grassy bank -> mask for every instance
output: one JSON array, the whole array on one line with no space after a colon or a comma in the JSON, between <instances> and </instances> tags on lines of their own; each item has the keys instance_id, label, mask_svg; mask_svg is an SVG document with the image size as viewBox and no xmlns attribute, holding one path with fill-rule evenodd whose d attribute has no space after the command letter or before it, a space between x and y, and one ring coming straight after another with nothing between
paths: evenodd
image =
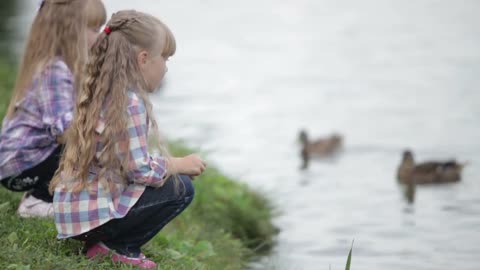
<instances>
[{"instance_id":1,"label":"grassy bank","mask_svg":"<svg viewBox=\"0 0 480 270\"><path fill-rule=\"evenodd\" d=\"M253 192L244 185L230 179L214 169L209 169L195 181L196 196L191 206L171 223L144 248L144 253L159 263L159 269L242 269L249 257L253 254L253 250L268 248L272 243L276 230L271 223L272 209L262 195ZM64 241L55 240L56 230L52 221L43 219L21 219L15 213L21 194L8 191L2 187L0 191L0 245L6 248L0 253L0 269L130 269L123 265L115 265L108 261L88 261L81 253L82 246L79 242L70 240ZM11 67L0 60L0 119L2 119L8 102L15 74ZM176 155L189 152L178 143L172 145L172 153Z\"/></svg>"}]
</instances>

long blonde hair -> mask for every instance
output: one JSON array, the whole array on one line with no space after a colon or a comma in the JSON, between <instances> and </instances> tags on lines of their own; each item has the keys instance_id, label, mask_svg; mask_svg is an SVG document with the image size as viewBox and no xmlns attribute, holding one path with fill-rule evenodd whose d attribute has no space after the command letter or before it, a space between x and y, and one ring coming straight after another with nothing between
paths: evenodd
<instances>
[{"instance_id":1,"label":"long blonde hair","mask_svg":"<svg viewBox=\"0 0 480 270\"><path fill-rule=\"evenodd\" d=\"M39 10L32 24L23 56L18 73L14 89L6 115L7 120L14 116L16 103L24 97L34 78L37 73L43 70L46 65L56 57L61 57L65 62L74 75L75 82L79 82L85 63L87 50L86 31L87 25L85 13L86 1L82 0L45 0Z\"/></svg>"},{"instance_id":2,"label":"long blonde hair","mask_svg":"<svg viewBox=\"0 0 480 270\"><path fill-rule=\"evenodd\" d=\"M175 53L176 47L174 36L167 26L153 16L139 12L130 10L115 13L107 24L111 34L102 33L97 39L90 52L90 57L87 67L87 73L83 85L78 94L75 116L71 126L67 133L67 141L59 169L50 186L51 192L64 179L68 181L74 179L74 191L79 191L88 186L88 178L89 172L92 167L100 168L97 177L101 184L106 188L112 187L114 176L120 176L124 184L128 184L127 174L128 168L129 152L127 122L128 90L134 91L145 104L148 119L154 136L158 138L158 128L152 113L152 106L147 97L146 84L137 61L137 53L141 50L146 50L153 53L157 51L165 57L169 57ZM100 134L96 133L96 129L101 113L105 123L105 130ZM126 141L128 144L119 144L120 150L124 155L122 159L117 156L116 151L117 140ZM97 149L97 141L101 142L102 149ZM168 156L164 147L160 146L164 155ZM101 154L97 157L98 150Z\"/></svg>"}]
</instances>

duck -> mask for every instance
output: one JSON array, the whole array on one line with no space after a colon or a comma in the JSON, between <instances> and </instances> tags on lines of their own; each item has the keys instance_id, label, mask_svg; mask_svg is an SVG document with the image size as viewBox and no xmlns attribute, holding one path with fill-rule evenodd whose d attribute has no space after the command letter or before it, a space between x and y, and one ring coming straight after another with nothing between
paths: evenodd
<instances>
[{"instance_id":1,"label":"duck","mask_svg":"<svg viewBox=\"0 0 480 270\"><path fill-rule=\"evenodd\" d=\"M405 150L403 153L402 160L397 170L397 178L400 183L407 184L428 184L449 183L461 181L461 174L463 169L467 163L460 163L455 160L439 161L431 161L415 164L413 153L409 150Z\"/></svg>"},{"instance_id":2,"label":"duck","mask_svg":"<svg viewBox=\"0 0 480 270\"><path fill-rule=\"evenodd\" d=\"M303 162L302 169L308 168L309 161L313 156L322 157L327 157L332 155L338 151L342 147L343 141L343 137L336 133L332 134L328 137L317 139L313 141L310 141L306 131L302 129L299 134L299 140L302 145L301 150L301 155Z\"/></svg>"}]
</instances>

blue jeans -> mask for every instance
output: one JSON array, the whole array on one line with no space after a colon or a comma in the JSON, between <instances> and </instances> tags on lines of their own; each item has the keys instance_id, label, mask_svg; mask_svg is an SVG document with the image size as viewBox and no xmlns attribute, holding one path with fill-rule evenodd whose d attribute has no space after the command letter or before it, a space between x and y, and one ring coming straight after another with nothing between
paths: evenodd
<instances>
[{"instance_id":1,"label":"blue jeans","mask_svg":"<svg viewBox=\"0 0 480 270\"><path fill-rule=\"evenodd\" d=\"M40 163L32 168L25 170L21 174L5 178L0 180L1 184L6 188L12 191L23 192L27 191L34 197L43 201L50 203L53 201L53 197L48 190L50 182L59 166L61 156L64 145L59 145L50 156Z\"/></svg>"},{"instance_id":2,"label":"blue jeans","mask_svg":"<svg viewBox=\"0 0 480 270\"><path fill-rule=\"evenodd\" d=\"M90 231L72 238L79 240L85 241L87 247L100 241L104 243L106 246L120 254L132 257L138 257L140 253L140 248L150 240L168 223L183 211L192 202L194 195L194 188L190 177L183 175L178 175L178 185L175 187L173 178L168 179L163 187L157 188L147 187L142 195L134 206L130 210L126 216L120 219L114 219Z\"/></svg>"}]
</instances>

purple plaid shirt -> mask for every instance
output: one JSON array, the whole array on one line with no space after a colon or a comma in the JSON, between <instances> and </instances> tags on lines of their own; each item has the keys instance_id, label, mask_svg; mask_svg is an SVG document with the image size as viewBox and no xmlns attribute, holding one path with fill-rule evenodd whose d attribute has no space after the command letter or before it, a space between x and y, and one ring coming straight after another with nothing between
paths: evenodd
<instances>
[{"instance_id":1,"label":"purple plaid shirt","mask_svg":"<svg viewBox=\"0 0 480 270\"><path fill-rule=\"evenodd\" d=\"M55 190L53 202L56 227L59 233L57 238L67 238L87 232L113 219L124 217L144 192L146 186L152 186L159 187L163 185L167 176L166 163L163 157L150 155L148 148L148 123L145 105L134 92L129 91L129 104L126 110L128 114L128 121L127 125L129 137L124 140L116 140L117 157L126 157L126 151L130 152L127 172L129 185L124 186L119 176L112 175L108 182L113 184L107 191L97 179L98 168L94 166L90 167L89 182L89 187L79 192L74 192L72 187L77 179L63 179L64 182L58 185ZM96 131L100 135L105 130L105 122L102 114L97 124ZM97 158L99 158L104 146L97 140ZM129 149L125 145L128 139Z\"/></svg>"},{"instance_id":2,"label":"purple plaid shirt","mask_svg":"<svg viewBox=\"0 0 480 270\"><path fill-rule=\"evenodd\" d=\"M16 103L16 112L11 119L4 118L1 132L0 133L0 179L18 175L24 171L37 165L46 159L58 146L56 137L63 134L66 128L69 126L72 119L75 92L74 90L73 75L65 63L59 58L55 58L45 69L35 76L30 87L27 92L25 97Z\"/></svg>"}]
</instances>

